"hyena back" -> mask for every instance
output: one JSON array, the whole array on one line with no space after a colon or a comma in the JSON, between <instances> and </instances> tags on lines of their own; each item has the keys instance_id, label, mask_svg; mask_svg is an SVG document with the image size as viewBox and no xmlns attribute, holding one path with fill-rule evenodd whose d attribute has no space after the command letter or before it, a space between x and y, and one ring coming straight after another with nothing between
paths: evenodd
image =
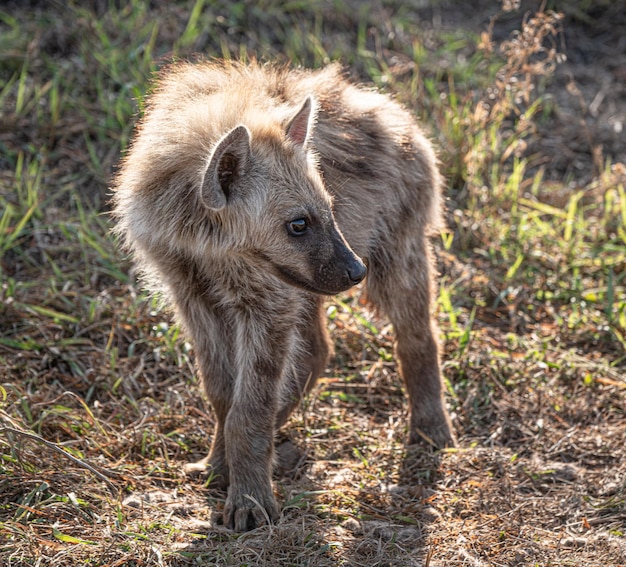
<instances>
[{"instance_id":1,"label":"hyena back","mask_svg":"<svg viewBox=\"0 0 626 567\"><path fill-rule=\"evenodd\" d=\"M387 96L349 84L335 65L319 71L296 70L251 64L206 62L198 64L178 63L161 72L113 187L117 230L132 251L148 281L166 293L178 320L192 339L202 383L218 420L208 457L194 467L208 470L229 489L223 516L225 524L241 532L279 515L271 484L273 436L325 368L331 349L323 313L324 297L343 291L366 278L368 300L388 316L396 332L396 353L410 401L409 444L425 440L441 448L455 443L443 401L436 328L431 318L432 268L428 236L440 226L440 178L433 150L410 115Z\"/></svg>"}]
</instances>

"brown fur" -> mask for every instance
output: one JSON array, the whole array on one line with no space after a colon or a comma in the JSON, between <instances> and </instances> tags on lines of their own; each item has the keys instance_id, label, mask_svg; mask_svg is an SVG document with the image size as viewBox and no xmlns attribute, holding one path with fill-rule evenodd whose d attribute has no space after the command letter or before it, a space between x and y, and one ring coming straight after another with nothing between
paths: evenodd
<instances>
[{"instance_id":1,"label":"brown fur","mask_svg":"<svg viewBox=\"0 0 626 567\"><path fill-rule=\"evenodd\" d=\"M409 443L427 440L442 448L455 442L443 402L436 327L431 318L433 283L428 237L441 224L440 179L433 150L410 115L387 96L352 85L344 79L336 65L319 71L289 70L268 66L209 62L173 65L161 73L114 186L114 209L118 232L133 251L149 283L164 291L175 309L176 317L193 339L200 376L218 420L209 456L195 467L210 470L229 490L224 513L225 523L237 530L249 529L279 514L271 484L274 434L326 366L331 346L324 323L323 296L343 291L364 277L366 263L368 300L388 315L397 335L396 353L411 405Z\"/></svg>"}]
</instances>

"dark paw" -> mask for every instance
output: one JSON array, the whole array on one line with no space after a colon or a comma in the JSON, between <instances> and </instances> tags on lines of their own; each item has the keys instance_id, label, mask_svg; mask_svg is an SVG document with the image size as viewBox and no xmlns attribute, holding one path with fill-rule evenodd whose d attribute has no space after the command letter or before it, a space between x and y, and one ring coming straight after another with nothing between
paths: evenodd
<instances>
[{"instance_id":1,"label":"dark paw","mask_svg":"<svg viewBox=\"0 0 626 567\"><path fill-rule=\"evenodd\" d=\"M443 420L442 422L423 424L425 423L412 424L409 436L408 445L414 445L419 444L432 446L433 448L440 449L454 447L456 446L456 440L448 420Z\"/></svg>"},{"instance_id":2,"label":"dark paw","mask_svg":"<svg viewBox=\"0 0 626 567\"><path fill-rule=\"evenodd\" d=\"M225 526L235 531L240 532L252 530L262 525L269 523L273 523L279 516L279 508L277 503L270 488L265 490L249 490L237 491L233 490L231 485L224 509L223 518L223 522Z\"/></svg>"}]
</instances>

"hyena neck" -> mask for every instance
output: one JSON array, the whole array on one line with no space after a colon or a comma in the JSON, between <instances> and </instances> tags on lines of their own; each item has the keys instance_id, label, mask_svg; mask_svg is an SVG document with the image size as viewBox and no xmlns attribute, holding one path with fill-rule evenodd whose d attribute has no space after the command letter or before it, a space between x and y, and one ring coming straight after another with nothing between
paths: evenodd
<instances>
[{"instance_id":1,"label":"hyena neck","mask_svg":"<svg viewBox=\"0 0 626 567\"><path fill-rule=\"evenodd\" d=\"M288 311L290 306L295 300L296 290L285 284L269 272L259 271L259 266L250 261L246 254L224 254L196 257L187 253L178 253L164 268L164 275L170 295L177 297L184 293L202 301L206 306L217 305L242 309L253 309L257 306L269 305L268 310L279 311L283 308Z\"/></svg>"}]
</instances>

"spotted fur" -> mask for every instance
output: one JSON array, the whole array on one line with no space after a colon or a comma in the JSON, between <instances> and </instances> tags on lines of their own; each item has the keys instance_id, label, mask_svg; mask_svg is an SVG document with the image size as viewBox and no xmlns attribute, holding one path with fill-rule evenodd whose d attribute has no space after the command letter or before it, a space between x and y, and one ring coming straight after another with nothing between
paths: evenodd
<instances>
[{"instance_id":1,"label":"spotted fur","mask_svg":"<svg viewBox=\"0 0 626 567\"><path fill-rule=\"evenodd\" d=\"M367 265L367 298L393 322L397 338L396 353L410 401L409 444L426 440L441 448L455 442L443 401L436 327L431 317L433 273L428 236L441 227L441 180L433 150L410 114L388 96L349 83L336 65L315 71L229 62L177 63L160 72L114 184L113 210L119 235L133 253L149 285L163 292L194 344L198 371L218 421L208 458L190 468L208 470L228 491L223 520L237 531L251 528L280 513L271 486L273 435L324 369L332 348L324 323L323 297L345 290L363 279Z\"/></svg>"}]
</instances>

